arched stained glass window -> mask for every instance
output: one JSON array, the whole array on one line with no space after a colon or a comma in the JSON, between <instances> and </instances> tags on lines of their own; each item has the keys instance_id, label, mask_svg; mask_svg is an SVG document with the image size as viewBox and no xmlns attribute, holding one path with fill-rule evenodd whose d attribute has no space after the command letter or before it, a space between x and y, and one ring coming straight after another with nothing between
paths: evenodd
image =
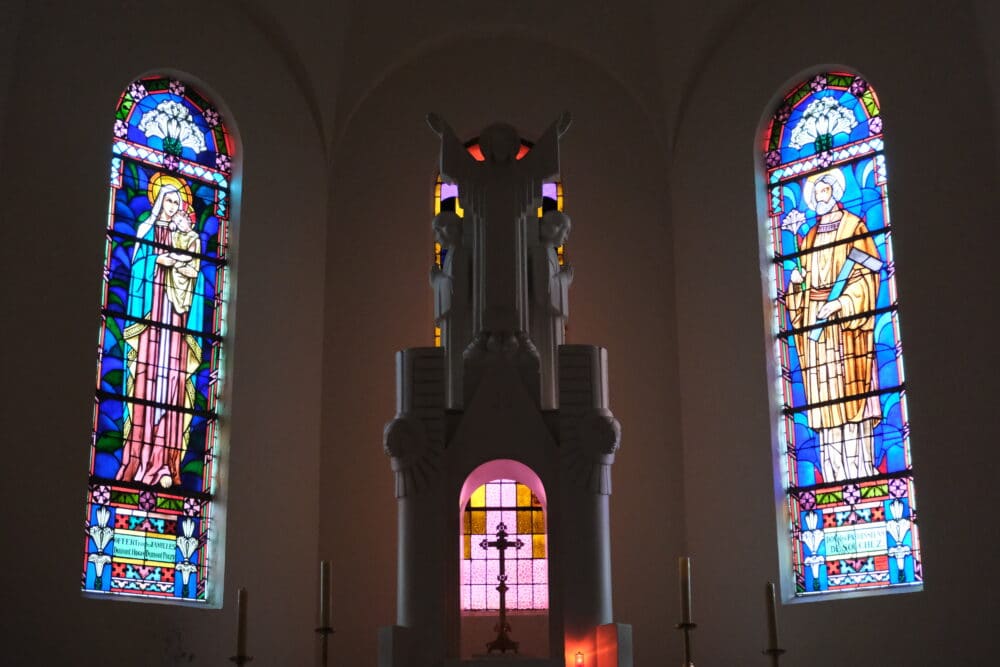
<instances>
[{"instance_id":1,"label":"arched stained glass window","mask_svg":"<svg viewBox=\"0 0 1000 667\"><path fill-rule=\"evenodd\" d=\"M434 214L438 215L442 211L454 211L460 218L464 218L464 210L461 205L458 186L454 184L444 183L438 174L434 188ZM539 221L548 210L563 211L563 187L560 180L542 184L541 200L542 204L537 211ZM466 143L466 148L477 161L485 161L477 137ZM440 243L435 241L433 248L433 261L439 267L443 267L447 251L443 251ZM523 139L516 159L520 160L531 150L532 144ZM441 328L435 325L433 339L435 347L441 347ZM565 245L557 247L560 265L565 264Z\"/></svg>"},{"instance_id":2,"label":"arched stained glass window","mask_svg":"<svg viewBox=\"0 0 1000 667\"><path fill-rule=\"evenodd\" d=\"M209 599L211 551L217 547L212 524L212 502L215 492L218 421L226 316L228 225L231 207L231 171L235 162L234 141L218 109L189 83L156 74L132 82L122 94L114 117L109 205L91 459L81 586L86 592L160 599L205 601Z\"/></svg>"},{"instance_id":3,"label":"arched stained glass window","mask_svg":"<svg viewBox=\"0 0 1000 667\"><path fill-rule=\"evenodd\" d=\"M766 188L767 244L777 377L775 393L780 409L776 431L781 447L780 470L785 491L795 596L918 586L922 581L894 269L881 112L875 91L861 76L845 72L823 72L795 85L777 105L764 136L763 155Z\"/></svg>"},{"instance_id":4,"label":"arched stained glass window","mask_svg":"<svg viewBox=\"0 0 1000 667\"><path fill-rule=\"evenodd\" d=\"M548 608L548 598L545 514L541 503L528 486L510 479L496 479L480 486L473 492L463 512L462 556L461 565L461 609L470 611L499 609L498 577L500 573L500 551L496 546L501 528L508 546L503 549L504 570L507 577L506 608L520 610L543 610Z\"/></svg>"}]
</instances>

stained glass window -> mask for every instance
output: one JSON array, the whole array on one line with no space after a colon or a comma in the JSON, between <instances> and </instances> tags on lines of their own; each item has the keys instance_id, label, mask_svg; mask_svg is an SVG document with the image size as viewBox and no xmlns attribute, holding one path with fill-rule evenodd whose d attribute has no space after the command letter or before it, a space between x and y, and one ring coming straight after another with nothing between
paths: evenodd
<instances>
[{"instance_id":1,"label":"stained glass window","mask_svg":"<svg viewBox=\"0 0 1000 667\"><path fill-rule=\"evenodd\" d=\"M132 82L121 96L114 117L109 202L91 459L81 580L85 592L159 599L205 601L209 598L210 552L214 547L212 522L220 390L222 381L228 265L227 254L234 142L218 109L190 84L168 77L154 75Z\"/></svg>"},{"instance_id":2,"label":"stained glass window","mask_svg":"<svg viewBox=\"0 0 1000 667\"><path fill-rule=\"evenodd\" d=\"M464 210L461 205L458 186L454 184L444 183L438 174L434 188L434 214L438 215L442 211L454 211L460 218L464 218ZM559 180L542 184L541 205L536 212L540 221L545 212L551 210L562 211L564 202L563 185ZM466 149L478 161L486 161L476 138L466 143ZM433 261L438 267L442 267L447 251L442 249L441 244L435 240L433 247ZM530 151L532 144L523 139L516 159L520 160ZM441 328L434 326L433 342L436 347L441 347ZM557 247L560 265L565 264L565 245Z\"/></svg>"},{"instance_id":3,"label":"stained glass window","mask_svg":"<svg viewBox=\"0 0 1000 667\"><path fill-rule=\"evenodd\" d=\"M504 549L504 567L507 578L506 606L513 610L543 610L548 608L548 590L545 516L543 507L529 487L510 479L497 479L478 487L472 494L463 513L461 576L461 609L469 611L499 609L498 577L500 573L500 551L488 543L497 541L497 533L502 525L508 541L515 544Z\"/></svg>"},{"instance_id":4,"label":"stained glass window","mask_svg":"<svg viewBox=\"0 0 1000 667\"><path fill-rule=\"evenodd\" d=\"M892 246L882 117L877 94L866 80L849 72L824 72L808 78L785 95L772 116L763 144L775 354L780 373L775 390L781 408L777 430L783 450L781 465L785 490L795 595L806 596L920 585L923 578L917 524Z\"/></svg>"}]
</instances>

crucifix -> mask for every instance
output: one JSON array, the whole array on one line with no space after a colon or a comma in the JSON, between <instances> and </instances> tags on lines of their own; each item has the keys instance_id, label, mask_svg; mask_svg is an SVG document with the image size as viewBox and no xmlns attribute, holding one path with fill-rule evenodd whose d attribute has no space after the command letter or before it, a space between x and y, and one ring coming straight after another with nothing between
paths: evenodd
<instances>
[{"instance_id":1,"label":"crucifix","mask_svg":"<svg viewBox=\"0 0 1000 667\"><path fill-rule=\"evenodd\" d=\"M510 650L517 654L519 643L511 640L508 634L511 629L506 617L506 593L508 589L506 584L507 576L505 570L505 551L509 548L519 549L525 545L519 538L511 542L507 538L506 525L502 522L497 525L496 540L490 541L484 538L480 543L482 549L495 548L499 551L499 572L497 579L499 584L496 588L500 595L499 610L499 621L496 627L498 634L496 639L486 644L489 654L496 650L503 654Z\"/></svg>"}]
</instances>

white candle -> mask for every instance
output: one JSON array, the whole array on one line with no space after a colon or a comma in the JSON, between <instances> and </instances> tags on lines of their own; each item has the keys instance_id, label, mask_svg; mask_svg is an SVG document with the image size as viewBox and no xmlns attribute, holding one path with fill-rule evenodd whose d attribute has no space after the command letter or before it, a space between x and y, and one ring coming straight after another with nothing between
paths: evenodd
<instances>
[{"instance_id":1,"label":"white candle","mask_svg":"<svg viewBox=\"0 0 1000 667\"><path fill-rule=\"evenodd\" d=\"M236 656L246 656L247 622L248 594L246 587L238 589L238 601L237 599L238 613L237 644Z\"/></svg>"},{"instance_id":2,"label":"white candle","mask_svg":"<svg viewBox=\"0 0 1000 667\"><path fill-rule=\"evenodd\" d=\"M776 599L775 584L769 581L766 586L766 600L769 642L768 649L778 649L778 638L776 614Z\"/></svg>"},{"instance_id":3,"label":"white candle","mask_svg":"<svg viewBox=\"0 0 1000 667\"><path fill-rule=\"evenodd\" d=\"M691 609L692 605L691 588L691 558L685 556L679 558L678 564L679 568L680 591L681 613L681 623L691 623Z\"/></svg>"},{"instance_id":4,"label":"white candle","mask_svg":"<svg viewBox=\"0 0 1000 667\"><path fill-rule=\"evenodd\" d=\"M324 560L320 562L319 615L320 618L319 625L322 629L330 626L331 588L330 580L331 574L330 561Z\"/></svg>"}]
</instances>

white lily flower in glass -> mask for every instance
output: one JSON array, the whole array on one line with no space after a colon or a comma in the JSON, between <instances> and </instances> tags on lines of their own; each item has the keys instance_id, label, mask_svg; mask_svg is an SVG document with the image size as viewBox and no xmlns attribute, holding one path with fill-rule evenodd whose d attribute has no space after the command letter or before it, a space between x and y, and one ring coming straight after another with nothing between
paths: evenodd
<instances>
[{"instance_id":1,"label":"white lily flower in glass","mask_svg":"<svg viewBox=\"0 0 1000 667\"><path fill-rule=\"evenodd\" d=\"M89 535L93 540L97 549L97 553L93 553L88 556L88 561L95 564L96 579L103 579L103 572L106 565L111 562L111 557L103 552L114 536L114 529L108 526L110 515L110 510L106 507L101 506L96 511L97 525L92 524L89 528Z\"/></svg>"},{"instance_id":2,"label":"white lily flower in glass","mask_svg":"<svg viewBox=\"0 0 1000 667\"><path fill-rule=\"evenodd\" d=\"M197 570L196 566L190 562L191 557L197 549L199 542L198 538L193 537L195 525L193 519L187 518L182 521L181 525L183 536L177 538L176 543L181 552L184 561L175 565L175 570L181 572L183 585L186 587L189 581L190 575Z\"/></svg>"},{"instance_id":3,"label":"white lily flower in glass","mask_svg":"<svg viewBox=\"0 0 1000 667\"><path fill-rule=\"evenodd\" d=\"M803 560L804 564L809 565L812 571L814 586L818 586L819 576L819 567L825 563L825 559L822 555L818 554L818 550L824 539L824 533L822 529L818 529L820 516L819 512L808 512L803 519L807 530L802 533L802 540L810 550L810 555Z\"/></svg>"},{"instance_id":4,"label":"white lily flower in glass","mask_svg":"<svg viewBox=\"0 0 1000 667\"><path fill-rule=\"evenodd\" d=\"M898 500L890 502L889 511L891 519L886 522L886 530L895 541L896 545L887 550L888 555L896 559L899 581L905 581L904 565L906 556L910 555L912 551L911 547L902 542L910 530L910 520L903 517L904 504Z\"/></svg>"},{"instance_id":5,"label":"white lily flower in glass","mask_svg":"<svg viewBox=\"0 0 1000 667\"><path fill-rule=\"evenodd\" d=\"M793 130L789 144L793 148L797 149L817 141L820 137L836 135L842 133L850 133L858 124L852 113L844 107L833 97L824 97L815 100L808 105L804 112L800 121Z\"/></svg>"},{"instance_id":6,"label":"white lily flower in glass","mask_svg":"<svg viewBox=\"0 0 1000 667\"><path fill-rule=\"evenodd\" d=\"M165 151L179 155L183 147L191 148L196 154L206 150L206 146L203 133L197 126L189 109L180 103L172 101L163 101L154 109L145 113L140 122L138 128L148 137L160 137L163 141Z\"/></svg>"}]
</instances>

